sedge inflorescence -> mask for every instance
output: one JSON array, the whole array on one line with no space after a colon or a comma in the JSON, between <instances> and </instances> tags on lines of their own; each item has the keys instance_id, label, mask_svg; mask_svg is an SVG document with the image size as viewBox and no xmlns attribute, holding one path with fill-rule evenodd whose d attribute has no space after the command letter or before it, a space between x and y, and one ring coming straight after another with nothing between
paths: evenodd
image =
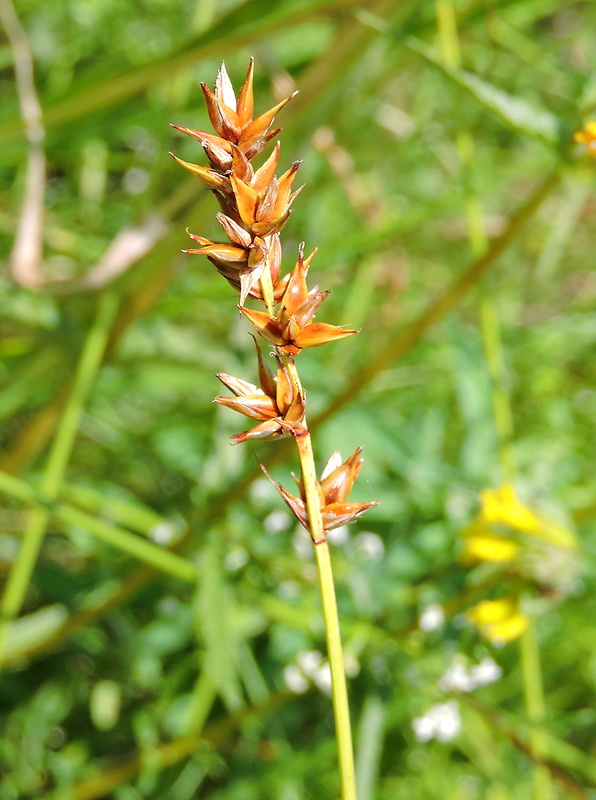
<instances>
[{"instance_id":1,"label":"sedge inflorescence","mask_svg":"<svg viewBox=\"0 0 596 800\"><path fill-rule=\"evenodd\" d=\"M251 162L282 129L272 127L276 114L292 99L292 95L255 118L253 91L254 62L251 58L244 83L236 95L224 64L219 70L213 91L203 83L202 90L215 134L177 126L173 127L201 143L209 166L201 166L172 157L215 194L220 207L216 218L228 241L215 242L196 234L188 233L200 246L184 252L205 256L240 295L238 308L254 327L256 333L273 348L274 370L267 362L256 341L259 383L254 383L223 373L217 376L233 395L215 397L215 402L243 414L255 423L253 427L232 437L233 444L259 439L271 440L290 435L297 439L308 434L306 423L306 396L299 379L294 360L306 348L316 347L351 336L359 331L313 320L329 292L308 286L307 278L316 250L306 257L301 244L293 270L282 276L282 250L280 234L292 211L291 207L302 187L295 189L294 183L301 162L295 162L278 177L276 173L280 159L280 142L261 166L255 169ZM347 497L362 464L360 448L343 463L339 453L334 453L316 485L325 532L355 518L376 503L347 503ZM301 498L294 497L279 484L274 484L301 524L311 530L303 484L300 479ZM246 305L250 298L265 307L253 308Z\"/></svg>"}]
</instances>

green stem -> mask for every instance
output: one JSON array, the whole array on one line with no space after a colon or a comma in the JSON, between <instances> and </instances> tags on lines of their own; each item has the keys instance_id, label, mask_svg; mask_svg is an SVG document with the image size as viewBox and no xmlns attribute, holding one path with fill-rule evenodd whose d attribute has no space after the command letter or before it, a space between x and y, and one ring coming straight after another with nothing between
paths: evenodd
<instances>
[{"instance_id":1,"label":"green stem","mask_svg":"<svg viewBox=\"0 0 596 800\"><path fill-rule=\"evenodd\" d=\"M509 399L506 387L506 370L498 310L484 279L479 285L479 316L486 363L491 385L491 397L494 421L498 437L499 459L504 480L512 482L515 472L513 445L513 423ZM468 131L461 131L457 138L457 148L465 174L466 190L466 211L468 226L468 238L473 256L480 259L488 250L488 241L485 228L482 204L475 192L471 171L474 161L474 140ZM448 66L457 67L461 66L461 53L455 11L451 0L435 0L442 56Z\"/></svg>"},{"instance_id":2,"label":"green stem","mask_svg":"<svg viewBox=\"0 0 596 800\"><path fill-rule=\"evenodd\" d=\"M260 281L260 285L265 305L269 314L273 315L274 299L272 279L269 267L268 268L267 264L261 275Z\"/></svg>"},{"instance_id":3,"label":"green stem","mask_svg":"<svg viewBox=\"0 0 596 800\"><path fill-rule=\"evenodd\" d=\"M479 288L479 313L485 357L491 385L491 394L494 422L497 434L500 466L502 475L505 482L512 483L516 472L514 448L513 420L508 392L506 386L506 370L498 312L495 304L486 285L482 283Z\"/></svg>"},{"instance_id":4,"label":"green stem","mask_svg":"<svg viewBox=\"0 0 596 800\"><path fill-rule=\"evenodd\" d=\"M341 787L341 799L346 800L356 800L356 789L352 739L348 697L339 624L339 620L329 548L327 540L315 545L315 553L321 587L322 601L332 685L334 714L337 738Z\"/></svg>"},{"instance_id":5,"label":"green stem","mask_svg":"<svg viewBox=\"0 0 596 800\"><path fill-rule=\"evenodd\" d=\"M115 294L107 291L100 299L95 319L90 329L83 347L75 375L71 393L54 439L40 486L40 493L46 500L53 500L58 493L77 433L83 407L102 360L111 324L117 308L117 299ZM46 530L49 514L47 508L37 507L31 513L20 550L9 575L0 605L0 664L10 626L21 610Z\"/></svg>"},{"instance_id":6,"label":"green stem","mask_svg":"<svg viewBox=\"0 0 596 800\"><path fill-rule=\"evenodd\" d=\"M547 735L543 728L546 708L545 706L540 655L533 620L531 615L528 620L528 626L522 634L520 642L521 662L526 710L531 727L530 734L530 745L533 756L538 760L542 761L548 758L547 747ZM538 800L549 800L551 793L551 780L549 770L542 764L535 764L533 772L534 797Z\"/></svg>"},{"instance_id":7,"label":"green stem","mask_svg":"<svg viewBox=\"0 0 596 800\"><path fill-rule=\"evenodd\" d=\"M484 280L479 283L479 315L485 358L491 386L491 397L494 421L498 442L499 461L503 478L507 482L513 482L516 471L513 443L514 439L513 420L510 400L506 384L506 368L497 306ZM526 708L533 727L530 741L533 755L538 758L543 757L545 732L539 728L543 723L545 709L539 653L531 618L528 627L522 635L520 655ZM457 145L465 175L467 187L466 207L468 226L468 237L473 255L477 258L483 258L488 250L488 241L484 225L482 205L474 190L471 169L474 162L474 141L468 131L462 131L458 137ZM452 0L436 0L436 10L442 54L447 64L451 66L461 66L461 53L455 12ZM534 793L536 800L548 800L550 793L550 775L547 769L541 765L535 765L533 771Z\"/></svg>"},{"instance_id":8,"label":"green stem","mask_svg":"<svg viewBox=\"0 0 596 800\"><path fill-rule=\"evenodd\" d=\"M311 535L313 541L320 583L327 647L331 676L333 705L338 751L340 782L340 796L342 800L356 800L356 785L350 714L339 623L339 618L329 548L325 535L321 511L318 484L310 434L305 426L303 434L296 437ZM293 384L301 390L299 378L293 360L288 360L287 365Z\"/></svg>"}]
</instances>

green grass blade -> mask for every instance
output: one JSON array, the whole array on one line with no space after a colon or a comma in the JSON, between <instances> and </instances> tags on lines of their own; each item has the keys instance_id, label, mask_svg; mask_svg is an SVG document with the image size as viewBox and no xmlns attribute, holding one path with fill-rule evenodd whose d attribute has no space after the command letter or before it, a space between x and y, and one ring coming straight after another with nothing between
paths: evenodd
<instances>
[{"instance_id":1,"label":"green grass blade","mask_svg":"<svg viewBox=\"0 0 596 800\"><path fill-rule=\"evenodd\" d=\"M541 140L551 146L556 146L561 139L559 119L545 108L536 106L522 98L514 96L474 74L466 70L447 65L437 52L422 41L412 38L408 42L409 49L422 57L425 61L458 86L463 89L488 110L501 122L521 133Z\"/></svg>"},{"instance_id":2,"label":"green grass blade","mask_svg":"<svg viewBox=\"0 0 596 800\"><path fill-rule=\"evenodd\" d=\"M233 633L230 626L231 617L230 600L227 590L220 549L216 540L212 539L205 546L201 560L201 577L195 603L197 632L205 647L204 660L205 669L222 698L230 710L238 710L243 704L236 667L236 648Z\"/></svg>"},{"instance_id":3,"label":"green grass blade","mask_svg":"<svg viewBox=\"0 0 596 800\"><path fill-rule=\"evenodd\" d=\"M191 66L204 59L224 56L240 48L274 35L278 31L287 30L310 19L346 9L357 4L356 0L330 0L324 3L316 2L304 3L298 9L293 2L262 5L260 14L255 14L253 3L245 3L231 11L212 28L202 34L180 51L155 62L107 79L81 81L64 99L48 105L44 110L44 123L47 130L73 121L114 105ZM0 143L3 144L22 135L22 121L16 118L0 124Z\"/></svg>"},{"instance_id":4,"label":"green grass blade","mask_svg":"<svg viewBox=\"0 0 596 800\"><path fill-rule=\"evenodd\" d=\"M52 445L41 481L40 493L47 499L53 499L58 492L78 431L81 414L101 363L107 342L109 333L118 305L117 295L107 291L100 299L95 317L85 340L77 366L71 390ZM30 516L19 552L8 577L1 602L2 620L0 626L0 660L8 624L18 615L24 601L46 529L48 518L47 510L39 505Z\"/></svg>"},{"instance_id":5,"label":"green grass blade","mask_svg":"<svg viewBox=\"0 0 596 800\"><path fill-rule=\"evenodd\" d=\"M51 516L64 524L77 526L113 547L161 571L188 583L194 583L196 579L196 568L192 562L174 553L168 551L124 529L63 503L56 503L47 500L26 482L0 471L0 491L27 503L34 503L47 519Z\"/></svg>"},{"instance_id":6,"label":"green grass blade","mask_svg":"<svg viewBox=\"0 0 596 800\"><path fill-rule=\"evenodd\" d=\"M370 695L365 701L359 726L356 751L356 773L357 793L359 800L375 800L375 787L379 771L387 713L384 703L376 696Z\"/></svg>"}]
</instances>

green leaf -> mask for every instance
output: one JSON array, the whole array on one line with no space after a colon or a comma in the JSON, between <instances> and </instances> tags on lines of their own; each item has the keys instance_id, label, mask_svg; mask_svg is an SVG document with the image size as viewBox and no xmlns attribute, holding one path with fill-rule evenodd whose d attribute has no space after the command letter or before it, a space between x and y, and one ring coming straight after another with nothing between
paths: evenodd
<instances>
[{"instance_id":1,"label":"green leaf","mask_svg":"<svg viewBox=\"0 0 596 800\"><path fill-rule=\"evenodd\" d=\"M89 711L91 719L94 725L98 730L105 731L109 730L117 724L120 715L122 696L122 688L120 684L111 680L102 680L95 684L90 694L89 703Z\"/></svg>"},{"instance_id":2,"label":"green leaf","mask_svg":"<svg viewBox=\"0 0 596 800\"><path fill-rule=\"evenodd\" d=\"M30 614L25 615L12 623L10 627L4 656L7 661L11 661L22 655L28 654L37 645L51 636L63 625L69 615L64 605L56 603L50 606L43 607Z\"/></svg>"},{"instance_id":3,"label":"green leaf","mask_svg":"<svg viewBox=\"0 0 596 800\"><path fill-rule=\"evenodd\" d=\"M40 508L51 507L51 512L55 519L69 526L75 526L115 548L183 581L194 583L196 579L196 568L190 560L156 545L118 526L64 503L50 503L25 481L0 471L0 491L24 502L36 504Z\"/></svg>"},{"instance_id":4,"label":"green leaf","mask_svg":"<svg viewBox=\"0 0 596 800\"><path fill-rule=\"evenodd\" d=\"M376 696L371 694L365 700L359 726L356 759L358 796L361 800L372 800L375 796L375 787L378 781L379 770L388 712L384 703Z\"/></svg>"},{"instance_id":5,"label":"green leaf","mask_svg":"<svg viewBox=\"0 0 596 800\"><path fill-rule=\"evenodd\" d=\"M205 647L204 662L205 671L229 709L236 710L241 707L243 703L235 664L237 659L237 643L232 629L234 608L227 588L221 557L221 549L216 540L212 539L206 544L201 560L204 571L199 582L195 606L197 632Z\"/></svg>"},{"instance_id":6,"label":"green leaf","mask_svg":"<svg viewBox=\"0 0 596 800\"><path fill-rule=\"evenodd\" d=\"M425 61L437 69L459 87L464 89L476 99L498 119L510 127L529 136L539 139L552 146L557 144L560 138L559 134L560 124L558 118L546 109L535 105L521 98L514 96L466 70L447 65L435 50L419 40L412 38L408 40L408 48L423 57Z\"/></svg>"}]
</instances>

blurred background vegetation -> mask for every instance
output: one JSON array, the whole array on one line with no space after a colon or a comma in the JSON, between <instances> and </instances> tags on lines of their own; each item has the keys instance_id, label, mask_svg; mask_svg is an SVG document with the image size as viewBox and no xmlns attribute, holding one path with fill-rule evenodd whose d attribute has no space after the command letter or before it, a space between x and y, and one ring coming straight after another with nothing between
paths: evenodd
<instances>
[{"instance_id":1,"label":"blurred background vegetation","mask_svg":"<svg viewBox=\"0 0 596 800\"><path fill-rule=\"evenodd\" d=\"M353 499L382 502L338 538L333 553L348 661L361 800L549 800L596 797L594 594L589 588L595 556L594 436L595 236L594 162L574 137L596 105L595 6L578 0L455 0L451 2L322 0L18 0L19 23L1 0L0 236L6 267L0 278L0 574L4 588L2 637L0 799L321 799L338 797L333 721L324 672L324 637L311 547L258 469L255 453L286 486L297 459L281 442L231 448L227 437L244 428L235 414L213 405L217 370L255 381L254 350L231 289L205 259L179 252L190 244L184 230L218 239L214 198L167 155L205 164L200 146L173 131L168 123L210 130L198 82L212 84L222 58L237 88L255 56L257 111L298 88L301 92L280 114L283 166L299 158L304 189L282 236L286 266L291 268L300 242L320 249L311 272L322 289L332 289L324 320L363 328L361 335L300 356L318 462L365 444L365 465ZM462 559L462 528L492 524L479 510L479 492L509 482L544 521L538 533L499 522L496 538L515 543L516 556L499 562L490 544L482 557ZM483 636L465 614L480 601L513 598L526 633ZM27 69L30 48L45 132L43 139ZM551 534L564 529L577 531L580 548Z\"/></svg>"}]
</instances>

